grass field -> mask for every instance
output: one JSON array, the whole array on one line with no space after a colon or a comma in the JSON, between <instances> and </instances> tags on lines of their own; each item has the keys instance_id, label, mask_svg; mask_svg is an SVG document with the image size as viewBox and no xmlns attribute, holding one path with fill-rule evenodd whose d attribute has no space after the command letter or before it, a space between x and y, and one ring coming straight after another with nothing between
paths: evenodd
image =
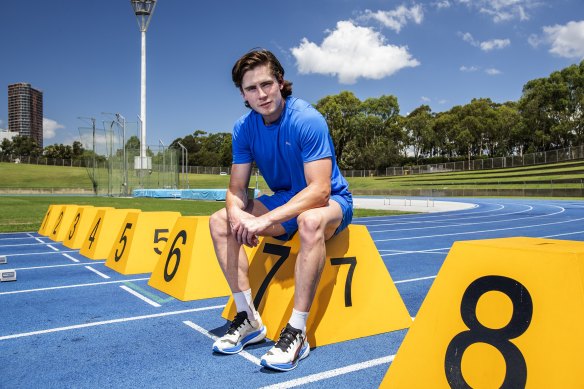
<instances>
[{"instance_id":1,"label":"grass field","mask_svg":"<svg viewBox=\"0 0 584 389\"><path fill-rule=\"evenodd\" d=\"M490 188L505 189L528 188L572 188L584 193L584 161L578 160L560 163L512 168L462 172L450 172L402 176L376 177L348 177L351 190L355 195L366 194L376 190L378 194L390 195L394 190L436 190L464 188ZM185 215L207 215L224 206L224 202L181 201L161 199L135 199L87 196L73 197L12 195L0 196L0 232L33 231L37 230L49 204L64 203L112 206L116 208L137 208L144 211L167 210L178 211ZM74 191L78 189L91 192L92 185L85 168L20 164L0 163L0 192L8 193L15 190L26 190L43 188L57 191L68 189ZM190 188L219 189L228 187L229 175L189 174ZM384 211L363 210L355 210L355 217L388 214ZM258 188L267 192L267 186L263 178L259 177ZM252 177L250 185L255 187L255 177Z\"/></svg>"},{"instance_id":2,"label":"grass field","mask_svg":"<svg viewBox=\"0 0 584 389\"><path fill-rule=\"evenodd\" d=\"M347 177L354 194L365 194L366 190L389 191L399 189L443 189L476 188L487 189L550 188L548 187L584 189L584 161L578 160L568 162L512 168L458 172L450 172L401 176L373 177ZM61 189L66 188L76 188L91 190L92 185L85 168L0 163L0 191L10 189L45 188ZM190 188L200 188L211 189L226 188L230 176L203 174L188 174ZM263 178L259 177L258 188L266 192L267 186ZM255 177L251 177L250 186L255 186ZM180 182L184 184L184 179Z\"/></svg>"},{"instance_id":3,"label":"grass field","mask_svg":"<svg viewBox=\"0 0 584 389\"><path fill-rule=\"evenodd\" d=\"M137 209L144 211L178 211L184 216L192 216L209 215L223 207L225 202L219 201L203 201L137 198L120 198L85 196L0 196L0 232L12 232L37 231L44 216L50 204L68 204L102 206L107 206L120 209L124 208ZM355 209L355 217L400 214L401 212L370 210L364 209Z\"/></svg>"}]
</instances>

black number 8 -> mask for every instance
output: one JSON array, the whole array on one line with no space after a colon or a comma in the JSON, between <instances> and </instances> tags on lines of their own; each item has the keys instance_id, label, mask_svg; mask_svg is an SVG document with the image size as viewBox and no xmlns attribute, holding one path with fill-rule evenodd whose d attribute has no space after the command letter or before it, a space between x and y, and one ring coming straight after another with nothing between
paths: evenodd
<instances>
[{"instance_id":1,"label":"black number 8","mask_svg":"<svg viewBox=\"0 0 584 389\"><path fill-rule=\"evenodd\" d=\"M177 235L171 245L164 269L164 278L166 282L170 282L174 277L178 269L181 257L181 251L179 247L174 248L179 238L182 238L182 244L185 245L187 238L187 234L185 230L181 230ZM171 257L176 256L175 264L173 270L169 274L168 269Z\"/></svg>"},{"instance_id":2,"label":"black number 8","mask_svg":"<svg viewBox=\"0 0 584 389\"><path fill-rule=\"evenodd\" d=\"M453 388L471 388L463 377L461 366L463 353L470 345L480 342L492 345L503 355L506 365L506 374L501 388L525 388L527 377L527 368L525 360L519 349L508 340L516 338L524 333L530 325L533 311L533 305L531 297L528 291L521 283L508 277L491 275L479 278L470 284L464 293L461 303L461 318L469 330L460 333L453 338L447 348L445 358L445 372L449 385ZM479 322L476 313L477 304L481 296L490 291L500 291L509 297L513 305L513 311L510 321L505 327L498 329L491 329L484 326Z\"/></svg>"}]
</instances>

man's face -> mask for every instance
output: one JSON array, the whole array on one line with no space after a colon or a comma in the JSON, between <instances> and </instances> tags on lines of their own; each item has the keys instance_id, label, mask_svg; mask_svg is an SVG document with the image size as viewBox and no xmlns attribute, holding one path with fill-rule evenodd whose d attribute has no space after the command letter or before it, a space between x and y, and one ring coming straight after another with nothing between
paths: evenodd
<instances>
[{"instance_id":1,"label":"man's face","mask_svg":"<svg viewBox=\"0 0 584 389\"><path fill-rule=\"evenodd\" d=\"M276 121L279 117L283 109L281 89L283 88L283 84L278 83L276 79L273 75L268 65L260 65L246 72L243 77L241 86L243 99L248 102L251 108L262 115L266 123L270 123Z\"/></svg>"}]
</instances>

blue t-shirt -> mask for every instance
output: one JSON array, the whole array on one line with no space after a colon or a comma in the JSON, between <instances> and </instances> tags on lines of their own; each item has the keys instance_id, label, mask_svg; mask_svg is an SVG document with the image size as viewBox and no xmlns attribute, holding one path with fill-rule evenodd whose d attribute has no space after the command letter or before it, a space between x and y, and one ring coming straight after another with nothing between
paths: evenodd
<instances>
[{"instance_id":1,"label":"blue t-shirt","mask_svg":"<svg viewBox=\"0 0 584 389\"><path fill-rule=\"evenodd\" d=\"M268 126L264 124L262 116L253 110L241 117L234 125L232 140L233 164L241 164L255 162L269 187L273 192L288 191L296 193L307 187L306 179L304 173L304 163L330 157L332 162L331 195L350 195L347 182L341 174L336 161L333 143L324 117L310 104L300 99L289 96L286 101L285 107L278 121Z\"/></svg>"}]
</instances>

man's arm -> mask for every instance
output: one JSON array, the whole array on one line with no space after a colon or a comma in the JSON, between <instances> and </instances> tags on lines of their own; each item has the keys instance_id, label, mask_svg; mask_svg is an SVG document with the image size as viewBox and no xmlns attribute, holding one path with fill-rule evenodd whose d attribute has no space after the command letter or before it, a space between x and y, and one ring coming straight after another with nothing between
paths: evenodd
<instances>
[{"instance_id":1,"label":"man's arm","mask_svg":"<svg viewBox=\"0 0 584 389\"><path fill-rule=\"evenodd\" d=\"M304 164L304 172L308 186L298 193L285 204L261 216L248 218L241 220L242 237L245 244L245 239L259 234L273 225L281 224L283 222L297 216L303 212L310 209L326 206L329 200L331 191L331 185L332 163L330 158L325 158Z\"/></svg>"},{"instance_id":2,"label":"man's arm","mask_svg":"<svg viewBox=\"0 0 584 389\"><path fill-rule=\"evenodd\" d=\"M233 164L232 166L229 185L226 195L226 209L229 221L232 226L237 223L238 224L242 214L247 205L248 201L247 189L248 187L251 174L251 163L246 163L244 164Z\"/></svg>"}]
</instances>

